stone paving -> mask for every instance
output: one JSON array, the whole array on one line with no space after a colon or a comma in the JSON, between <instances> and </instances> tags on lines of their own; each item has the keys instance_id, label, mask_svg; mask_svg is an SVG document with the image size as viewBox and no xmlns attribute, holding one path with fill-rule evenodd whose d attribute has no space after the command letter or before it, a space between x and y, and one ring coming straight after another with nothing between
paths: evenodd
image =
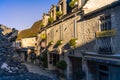
<instances>
[{"instance_id":1,"label":"stone paving","mask_svg":"<svg viewBox=\"0 0 120 80\"><path fill-rule=\"evenodd\" d=\"M37 65L30 63L26 62L28 63L24 63L28 69L29 72L36 73L40 75L48 76L48 77L53 79L51 80L58 80L56 74L54 74L50 71L49 70L45 70L45 69Z\"/></svg>"},{"instance_id":2,"label":"stone paving","mask_svg":"<svg viewBox=\"0 0 120 80\"><path fill-rule=\"evenodd\" d=\"M55 77L55 76L49 74L40 68L32 64L31 65L26 63L23 63L23 62L20 57L16 55L16 52L12 46L12 45L8 39L7 37L2 34L2 30L0 28L0 80L58 80Z\"/></svg>"}]
</instances>

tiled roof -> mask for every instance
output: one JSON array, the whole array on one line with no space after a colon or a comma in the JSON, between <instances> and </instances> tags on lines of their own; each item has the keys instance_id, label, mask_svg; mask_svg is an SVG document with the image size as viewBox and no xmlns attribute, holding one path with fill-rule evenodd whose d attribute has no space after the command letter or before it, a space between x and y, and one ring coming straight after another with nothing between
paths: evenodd
<instances>
[{"instance_id":1,"label":"tiled roof","mask_svg":"<svg viewBox=\"0 0 120 80\"><path fill-rule=\"evenodd\" d=\"M23 39L23 38L36 37L39 31L40 31L40 27L41 21L42 20L35 22L32 26L31 28L23 30L18 34L17 40Z\"/></svg>"}]
</instances>

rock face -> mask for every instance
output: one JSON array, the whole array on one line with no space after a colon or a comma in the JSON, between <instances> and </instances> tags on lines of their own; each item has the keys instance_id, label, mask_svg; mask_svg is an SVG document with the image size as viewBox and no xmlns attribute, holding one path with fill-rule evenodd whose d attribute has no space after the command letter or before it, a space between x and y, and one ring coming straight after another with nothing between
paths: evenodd
<instances>
[{"instance_id":1,"label":"rock face","mask_svg":"<svg viewBox=\"0 0 120 80\"><path fill-rule=\"evenodd\" d=\"M28 70L25 65L21 62L19 57L15 56L15 52L13 48L12 49L11 44L9 40L9 39L2 34L2 29L0 29L0 80L53 80L48 77L36 74L35 74L28 72Z\"/></svg>"},{"instance_id":2,"label":"rock face","mask_svg":"<svg viewBox=\"0 0 120 80\"><path fill-rule=\"evenodd\" d=\"M0 27L1 27L3 31L2 32L3 35L5 35L13 31L12 30L12 29L5 26L1 24L0 23Z\"/></svg>"}]
</instances>

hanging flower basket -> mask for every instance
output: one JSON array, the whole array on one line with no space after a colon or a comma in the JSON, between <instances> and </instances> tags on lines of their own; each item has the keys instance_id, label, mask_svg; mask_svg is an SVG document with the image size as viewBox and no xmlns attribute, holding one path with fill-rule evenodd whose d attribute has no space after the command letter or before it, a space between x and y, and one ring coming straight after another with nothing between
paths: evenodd
<instances>
[{"instance_id":1,"label":"hanging flower basket","mask_svg":"<svg viewBox=\"0 0 120 80\"><path fill-rule=\"evenodd\" d=\"M40 25L41 28L45 26L44 25L42 22Z\"/></svg>"},{"instance_id":2,"label":"hanging flower basket","mask_svg":"<svg viewBox=\"0 0 120 80\"><path fill-rule=\"evenodd\" d=\"M69 4L70 7L73 8L75 7L75 3L79 1L77 0L72 0Z\"/></svg>"},{"instance_id":3,"label":"hanging flower basket","mask_svg":"<svg viewBox=\"0 0 120 80\"><path fill-rule=\"evenodd\" d=\"M46 38L46 34L41 34L41 38L44 39Z\"/></svg>"},{"instance_id":4,"label":"hanging flower basket","mask_svg":"<svg viewBox=\"0 0 120 80\"><path fill-rule=\"evenodd\" d=\"M63 42L63 40L58 40L57 43L58 46L62 44Z\"/></svg>"},{"instance_id":5,"label":"hanging flower basket","mask_svg":"<svg viewBox=\"0 0 120 80\"><path fill-rule=\"evenodd\" d=\"M76 38L72 39L69 41L70 46L71 46L75 47L78 39Z\"/></svg>"}]
</instances>

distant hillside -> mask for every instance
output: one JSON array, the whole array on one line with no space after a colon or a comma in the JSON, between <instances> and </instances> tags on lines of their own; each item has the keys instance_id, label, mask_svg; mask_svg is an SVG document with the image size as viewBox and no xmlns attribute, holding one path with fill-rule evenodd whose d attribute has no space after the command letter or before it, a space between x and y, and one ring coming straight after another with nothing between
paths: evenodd
<instances>
[{"instance_id":1,"label":"distant hillside","mask_svg":"<svg viewBox=\"0 0 120 80\"><path fill-rule=\"evenodd\" d=\"M20 31L20 33L18 35L17 40L19 40L23 38L36 37L38 33L40 30L40 24L43 22L40 20L38 21L37 21L33 24L31 28Z\"/></svg>"}]
</instances>

